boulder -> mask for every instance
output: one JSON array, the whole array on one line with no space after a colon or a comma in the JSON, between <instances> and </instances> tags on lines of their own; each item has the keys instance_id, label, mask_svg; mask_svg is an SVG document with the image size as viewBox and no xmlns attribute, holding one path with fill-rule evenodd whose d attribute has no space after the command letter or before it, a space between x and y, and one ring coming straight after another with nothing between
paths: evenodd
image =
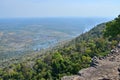
<instances>
[{"instance_id":1,"label":"boulder","mask_svg":"<svg viewBox=\"0 0 120 80\"><path fill-rule=\"evenodd\" d=\"M94 67L88 67L90 68L83 69L78 72L78 75L83 76L81 77L91 76L92 72L93 72L97 69Z\"/></svg>"},{"instance_id":2,"label":"boulder","mask_svg":"<svg viewBox=\"0 0 120 80\"><path fill-rule=\"evenodd\" d=\"M92 58L91 66L94 67L98 65L99 63L97 60L99 59L95 56Z\"/></svg>"},{"instance_id":3,"label":"boulder","mask_svg":"<svg viewBox=\"0 0 120 80\"><path fill-rule=\"evenodd\" d=\"M120 42L117 47L120 48Z\"/></svg>"}]
</instances>

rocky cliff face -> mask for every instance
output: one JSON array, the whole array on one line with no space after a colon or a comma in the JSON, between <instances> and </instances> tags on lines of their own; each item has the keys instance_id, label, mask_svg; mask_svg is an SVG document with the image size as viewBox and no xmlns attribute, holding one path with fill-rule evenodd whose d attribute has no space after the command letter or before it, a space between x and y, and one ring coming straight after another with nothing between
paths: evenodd
<instances>
[{"instance_id":1,"label":"rocky cliff face","mask_svg":"<svg viewBox=\"0 0 120 80\"><path fill-rule=\"evenodd\" d=\"M120 80L120 44L118 44L118 47L114 48L116 49L111 50L111 53L105 57L100 58L94 57L92 61L91 67L84 69L83 69L80 71L79 71L77 75L69 76L65 76L60 80Z\"/></svg>"}]
</instances>

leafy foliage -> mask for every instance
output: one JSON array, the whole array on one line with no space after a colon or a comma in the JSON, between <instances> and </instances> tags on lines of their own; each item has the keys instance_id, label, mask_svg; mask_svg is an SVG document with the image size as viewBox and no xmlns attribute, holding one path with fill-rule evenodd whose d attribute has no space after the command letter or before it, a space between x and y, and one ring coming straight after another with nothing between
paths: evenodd
<instances>
[{"instance_id":1,"label":"leafy foliage","mask_svg":"<svg viewBox=\"0 0 120 80\"><path fill-rule=\"evenodd\" d=\"M106 28L104 34L105 37L109 37L114 38L118 36L119 34L120 36L120 15L116 18L114 19L116 20L111 21L106 24Z\"/></svg>"},{"instance_id":2,"label":"leafy foliage","mask_svg":"<svg viewBox=\"0 0 120 80\"><path fill-rule=\"evenodd\" d=\"M28 61L23 63L15 64L12 65L6 68L2 69L0 69L0 80L14 80L18 79L25 80L57 80L61 78L61 77L65 75L69 75L76 74L80 69L85 68L90 66L91 62L91 58L95 56L102 57L107 55L111 49L115 47L117 43L117 41L116 40L112 40L110 43L107 39L103 38L102 32L105 27L105 23L101 24L91 30L90 31L80 35L80 36L75 39L74 39L68 43L59 48L49 52L44 57L44 58L37 59L36 61Z\"/></svg>"}]
</instances>

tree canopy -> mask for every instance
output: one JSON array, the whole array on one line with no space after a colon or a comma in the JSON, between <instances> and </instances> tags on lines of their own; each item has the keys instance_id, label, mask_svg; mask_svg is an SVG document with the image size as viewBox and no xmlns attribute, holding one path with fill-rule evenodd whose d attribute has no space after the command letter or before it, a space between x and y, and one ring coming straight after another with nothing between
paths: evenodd
<instances>
[{"instance_id":1,"label":"tree canopy","mask_svg":"<svg viewBox=\"0 0 120 80\"><path fill-rule=\"evenodd\" d=\"M92 58L95 56L99 57L103 57L109 54L111 49L115 48L116 44L117 44L117 40L114 40L110 41L106 38L103 38L103 31L105 27L105 23L101 24L96 26L98 27L96 27L72 40L66 44L58 47L54 47L56 48L52 50L47 52L41 57L34 57L38 59L33 60L33 59L26 61L18 63L13 64L10 66L0 69L0 80L60 80L62 76L77 74L80 69L86 68L90 66L95 66L90 62L92 62ZM115 19L115 20L108 23L107 22L106 33L108 36L113 36L113 35L112 29L113 27L117 33L115 34L114 32L115 37L117 35L119 34L119 26L116 25L120 25L119 20L120 22L120 17L119 17ZM110 27L110 31L109 29ZM109 35L108 34L109 31ZM112 35L111 33L112 31ZM111 26L112 24L112 27Z\"/></svg>"},{"instance_id":2,"label":"tree canopy","mask_svg":"<svg viewBox=\"0 0 120 80\"><path fill-rule=\"evenodd\" d=\"M104 36L107 37L114 38L118 36L119 34L120 36L120 14L119 16L112 21L111 21L107 23L106 22L106 27L104 32Z\"/></svg>"}]
</instances>

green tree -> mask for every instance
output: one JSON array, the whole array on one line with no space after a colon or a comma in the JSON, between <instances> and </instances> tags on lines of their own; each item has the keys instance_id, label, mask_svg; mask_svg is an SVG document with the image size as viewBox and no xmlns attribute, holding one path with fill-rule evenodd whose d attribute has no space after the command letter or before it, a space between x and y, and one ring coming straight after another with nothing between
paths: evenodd
<instances>
[{"instance_id":1,"label":"green tree","mask_svg":"<svg viewBox=\"0 0 120 80\"><path fill-rule=\"evenodd\" d=\"M107 37L113 38L117 37L120 33L120 14L119 16L112 21L111 21L107 23L106 22L106 27L104 31L104 36Z\"/></svg>"}]
</instances>

